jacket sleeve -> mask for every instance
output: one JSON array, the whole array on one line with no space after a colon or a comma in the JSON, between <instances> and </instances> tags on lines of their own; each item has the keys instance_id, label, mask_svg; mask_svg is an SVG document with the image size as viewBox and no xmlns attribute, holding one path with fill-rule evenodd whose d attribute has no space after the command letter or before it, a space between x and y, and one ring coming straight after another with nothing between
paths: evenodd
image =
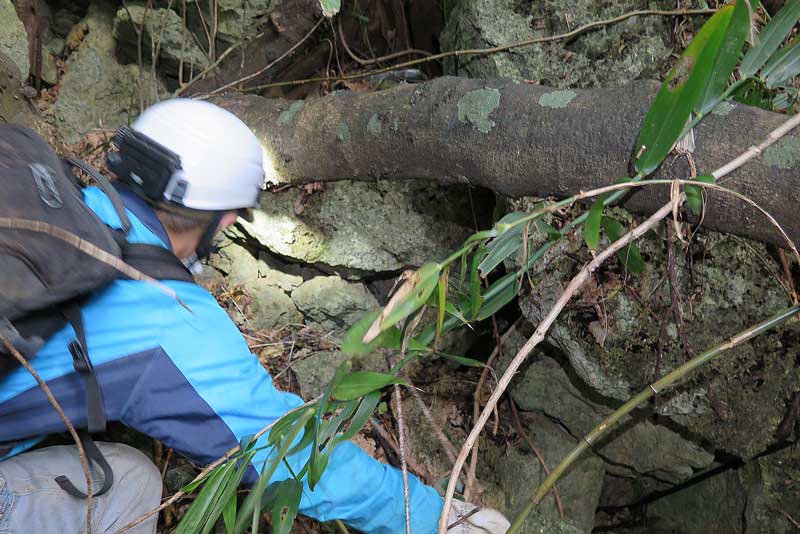
<instances>
[{"instance_id":1,"label":"jacket sleeve","mask_svg":"<svg viewBox=\"0 0 800 534\"><path fill-rule=\"evenodd\" d=\"M250 350L235 325L207 292L195 286L187 303L192 312L174 307L166 313L161 322L160 351L152 356L121 413L123 422L158 439L198 464L205 465L222 456L246 436L252 435L303 402L298 396L276 390L270 377ZM402 477L398 470L377 461L351 443L343 443L332 452L329 464L319 484L311 491L305 483L300 512L323 521L339 519L364 532L387 533L402 532L405 527ZM409 479L413 533L435 532L442 501L437 493L413 476ZM245 481L252 483L272 451L265 448L256 455ZM301 470L310 451L304 450L291 457L289 462L295 472ZM271 481L283 480L291 476L286 466L281 464ZM267 445L263 437L259 445ZM181 287L184 296L187 284Z\"/></svg>"}]
</instances>

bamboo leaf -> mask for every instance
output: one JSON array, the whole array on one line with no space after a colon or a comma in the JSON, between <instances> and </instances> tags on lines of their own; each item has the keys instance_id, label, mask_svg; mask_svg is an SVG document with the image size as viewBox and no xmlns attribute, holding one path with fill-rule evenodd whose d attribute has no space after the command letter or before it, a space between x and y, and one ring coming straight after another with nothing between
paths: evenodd
<instances>
[{"instance_id":1,"label":"bamboo leaf","mask_svg":"<svg viewBox=\"0 0 800 534\"><path fill-rule=\"evenodd\" d=\"M483 320L493 315L514 299L517 295L519 290L519 285L517 281L518 273L513 272L505 275L491 284L484 295L484 303L476 319Z\"/></svg>"},{"instance_id":2,"label":"bamboo leaf","mask_svg":"<svg viewBox=\"0 0 800 534\"><path fill-rule=\"evenodd\" d=\"M739 67L739 73L743 78L754 76L767 62L787 37L800 17L800 1L789 1L758 34L758 42L748 50Z\"/></svg>"},{"instance_id":3,"label":"bamboo leaf","mask_svg":"<svg viewBox=\"0 0 800 534\"><path fill-rule=\"evenodd\" d=\"M600 196L593 204L590 209L584 225L583 234L584 239L587 245L590 249L595 250L599 247L601 224L604 208L604 204L605 196Z\"/></svg>"},{"instance_id":4,"label":"bamboo leaf","mask_svg":"<svg viewBox=\"0 0 800 534\"><path fill-rule=\"evenodd\" d=\"M470 270L470 287L469 318L475 318L482 303L481 292L481 279L479 270L479 266L484 253L484 248L480 247L476 252L473 257Z\"/></svg>"},{"instance_id":5,"label":"bamboo leaf","mask_svg":"<svg viewBox=\"0 0 800 534\"><path fill-rule=\"evenodd\" d=\"M449 265L440 276L438 284L438 312L436 334L434 345L437 345L441 335L446 313L448 281L450 269Z\"/></svg>"},{"instance_id":6,"label":"bamboo leaf","mask_svg":"<svg viewBox=\"0 0 800 534\"><path fill-rule=\"evenodd\" d=\"M340 443L352 439L355 435L359 433L371 416L381 397L380 391L373 391L363 398L360 403L358 409L352 418L346 431L332 440L331 449Z\"/></svg>"},{"instance_id":7,"label":"bamboo leaf","mask_svg":"<svg viewBox=\"0 0 800 534\"><path fill-rule=\"evenodd\" d=\"M227 534L231 534L234 532L236 516L237 506L237 498L235 492L231 499L229 499L222 512L223 520Z\"/></svg>"},{"instance_id":8,"label":"bamboo leaf","mask_svg":"<svg viewBox=\"0 0 800 534\"><path fill-rule=\"evenodd\" d=\"M677 141L693 110L711 79L712 71L726 35L726 31L735 6L729 5L720 9L704 24L686 49L677 63L667 75L656 98L645 119L636 143L635 166L638 173L642 175L649 174L658 167Z\"/></svg>"},{"instance_id":9,"label":"bamboo leaf","mask_svg":"<svg viewBox=\"0 0 800 534\"><path fill-rule=\"evenodd\" d=\"M424 265L416 272L407 274L405 281L392 297L380 315L375 320L361 340L367 345L372 341L382 332L388 329L420 309L427 301L437 285L442 265L436 263L429 263Z\"/></svg>"},{"instance_id":10,"label":"bamboo leaf","mask_svg":"<svg viewBox=\"0 0 800 534\"><path fill-rule=\"evenodd\" d=\"M627 270L633 274L639 274L644 271L645 265L638 248L635 243L631 243L621 249L616 253L619 259ZM617 241L627 233L625 227L614 218L607 216L603 218L603 227L612 242Z\"/></svg>"},{"instance_id":11,"label":"bamboo leaf","mask_svg":"<svg viewBox=\"0 0 800 534\"><path fill-rule=\"evenodd\" d=\"M232 489L235 496L235 490L238 485L238 481L233 479L236 469L236 461L228 461L210 474L207 481L178 526L175 534L196 534L202 532L207 532L212 528L218 517L222 507L217 505L225 495L230 494Z\"/></svg>"},{"instance_id":12,"label":"bamboo leaf","mask_svg":"<svg viewBox=\"0 0 800 534\"><path fill-rule=\"evenodd\" d=\"M486 276L508 257L522 247L522 234L525 227L520 221L530 215L526 212L516 211L507 214L496 223L495 228L497 235L495 238L488 242L485 248L486 256L481 262L479 268L482 277Z\"/></svg>"},{"instance_id":13,"label":"bamboo leaf","mask_svg":"<svg viewBox=\"0 0 800 534\"><path fill-rule=\"evenodd\" d=\"M437 351L435 354L438 356L462 365L472 367L485 367L484 363L474 359L462 356Z\"/></svg>"},{"instance_id":14,"label":"bamboo leaf","mask_svg":"<svg viewBox=\"0 0 800 534\"><path fill-rule=\"evenodd\" d=\"M341 0L320 0L320 5L322 9L323 16L330 18L337 14L339 12L341 5Z\"/></svg>"},{"instance_id":15,"label":"bamboo leaf","mask_svg":"<svg viewBox=\"0 0 800 534\"><path fill-rule=\"evenodd\" d=\"M703 198L702 193L702 187L698 186L687 185L685 188L687 207L697 216L701 215ZM714 175L701 175L694 180L706 183L715 183Z\"/></svg>"},{"instance_id":16,"label":"bamboo leaf","mask_svg":"<svg viewBox=\"0 0 800 534\"><path fill-rule=\"evenodd\" d=\"M381 312L380 310L375 310L366 314L348 329L344 337L340 348L343 353L349 356L363 356L371 352L377 348L399 348L401 341L401 333L399 329L393 326L384 331L374 339L368 343L363 343L363 338L371 326L379 316Z\"/></svg>"},{"instance_id":17,"label":"bamboo leaf","mask_svg":"<svg viewBox=\"0 0 800 534\"><path fill-rule=\"evenodd\" d=\"M800 73L800 46L797 46L800 40L795 39L784 47L777 53L773 57L761 72L761 77L768 89L774 89Z\"/></svg>"},{"instance_id":18,"label":"bamboo leaf","mask_svg":"<svg viewBox=\"0 0 800 534\"><path fill-rule=\"evenodd\" d=\"M276 490L274 503L272 505L272 522L273 534L289 534L298 512L299 507L302 495L302 487L301 483L293 479L288 479L279 483Z\"/></svg>"},{"instance_id":19,"label":"bamboo leaf","mask_svg":"<svg viewBox=\"0 0 800 534\"><path fill-rule=\"evenodd\" d=\"M354 371L344 376L333 389L332 394L333 398L344 401L353 399L362 396L391 384L405 384L405 381L399 377L392 375L367 371Z\"/></svg>"},{"instance_id":20,"label":"bamboo leaf","mask_svg":"<svg viewBox=\"0 0 800 534\"><path fill-rule=\"evenodd\" d=\"M535 223L538 230L547 236L548 240L552 241L560 239L563 235L560 231L551 225L547 223L541 219L537 219Z\"/></svg>"},{"instance_id":21,"label":"bamboo leaf","mask_svg":"<svg viewBox=\"0 0 800 534\"><path fill-rule=\"evenodd\" d=\"M745 40L750 30L751 18L751 11L757 7L758 0L753 1L755 5L751 5L749 0L738 0L732 14L722 43L719 52L714 59L710 71L709 79L695 108L696 113L707 113L714 107L724 91L740 57Z\"/></svg>"},{"instance_id":22,"label":"bamboo leaf","mask_svg":"<svg viewBox=\"0 0 800 534\"><path fill-rule=\"evenodd\" d=\"M265 461L264 467L258 480L243 503L235 527L235 533L242 533L247 526L247 518L250 517L256 526L260 515L262 500L271 478L278 466L286 456L289 450L314 413L314 410L305 410L289 434L284 438L275 454Z\"/></svg>"}]
</instances>

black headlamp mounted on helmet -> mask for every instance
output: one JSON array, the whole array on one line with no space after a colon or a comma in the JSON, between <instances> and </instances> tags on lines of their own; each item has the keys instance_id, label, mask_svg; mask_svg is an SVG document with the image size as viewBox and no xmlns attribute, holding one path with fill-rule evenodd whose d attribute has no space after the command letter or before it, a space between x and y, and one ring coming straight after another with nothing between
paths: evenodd
<instances>
[{"instance_id":1,"label":"black headlamp mounted on helmet","mask_svg":"<svg viewBox=\"0 0 800 534\"><path fill-rule=\"evenodd\" d=\"M165 192L169 186L173 175L182 168L180 156L149 137L128 127L119 128L111 142L118 151L107 153L107 162L109 169L113 172L136 193L151 202L160 203L165 201ZM185 182L181 182L170 193L170 199L179 203L185 189ZM181 183L184 184L181 191Z\"/></svg>"}]
</instances>

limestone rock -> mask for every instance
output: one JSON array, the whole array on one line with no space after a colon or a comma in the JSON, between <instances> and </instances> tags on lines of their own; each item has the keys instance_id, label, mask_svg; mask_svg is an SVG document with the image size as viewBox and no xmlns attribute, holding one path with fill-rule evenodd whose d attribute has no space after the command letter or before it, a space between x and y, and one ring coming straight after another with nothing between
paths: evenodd
<instances>
[{"instance_id":1,"label":"limestone rock","mask_svg":"<svg viewBox=\"0 0 800 534\"><path fill-rule=\"evenodd\" d=\"M174 10L163 8L155 9L147 8L143 5L129 4L127 8L123 6L117 12L114 20L113 31L114 36L131 58L137 58L137 46L138 37L135 27L143 27L142 41L143 56L151 62L153 46L157 47L159 67L176 77L182 61L186 73L202 71L208 64L208 58L195 41L191 34L187 34L180 16Z\"/></svg>"},{"instance_id":2,"label":"limestone rock","mask_svg":"<svg viewBox=\"0 0 800 534\"><path fill-rule=\"evenodd\" d=\"M481 461L485 466L479 466L479 476L480 480L493 481L500 488L505 499L501 509L506 510L513 516L519 513L529 501L536 487L546 479L546 474L533 452L512 447L492 447L486 452L481 454ZM605 474L604 462L598 457L588 454L583 456L557 484L565 509L566 520L586 533L591 532ZM539 414L524 414L523 424L529 437L540 451L549 467L553 468L575 445L575 440L558 425ZM540 504L539 509L542 515L554 520L560 518L551 492ZM524 532L537 532L535 517L526 521Z\"/></svg>"},{"instance_id":3,"label":"limestone rock","mask_svg":"<svg viewBox=\"0 0 800 534\"><path fill-rule=\"evenodd\" d=\"M512 520L528 501L537 484L545 479L544 473L536 457L525 449L501 445L484 435L479 442L480 446L477 478L479 485L478 497L471 497L474 503L494 507ZM566 520L561 521L552 494L548 495L529 517L522 529L523 533L574 534L591 531L604 473L603 461L588 454L557 484L566 507ZM452 466L439 441L430 428L430 424L415 400L408 397L402 405L407 428L415 430L407 433L410 456L426 467L436 486L444 489ZM538 414L524 414L523 418L527 431L551 468L573 447L575 441L559 427ZM426 395L425 400L440 428L457 448L467 435L460 423L461 412L449 401L438 396L434 402ZM464 489L459 483L459 492Z\"/></svg>"},{"instance_id":4,"label":"limestone rock","mask_svg":"<svg viewBox=\"0 0 800 534\"><path fill-rule=\"evenodd\" d=\"M616 86L638 78L657 78L670 55L671 45L667 42L670 31L670 21L657 17L634 17L625 21L572 39L534 45L504 53L460 58L447 62L446 67L450 74L483 78L503 77L532 80L543 85L558 87ZM587 23L610 18L635 10L652 7L647 0L627 0L599 3L594 0L580 0L565 3L559 0L545 0L521 3L514 0L464 0L459 2L447 18L448 22L442 34L442 49L447 50L490 47L565 32Z\"/></svg>"},{"instance_id":5,"label":"limestone rock","mask_svg":"<svg viewBox=\"0 0 800 534\"><path fill-rule=\"evenodd\" d=\"M0 0L0 52L6 55L12 60L19 70L23 77L26 77L30 70L30 61L28 55L28 40L26 31L22 22L17 15L16 10L11 0Z\"/></svg>"},{"instance_id":6,"label":"limestone rock","mask_svg":"<svg viewBox=\"0 0 800 534\"><path fill-rule=\"evenodd\" d=\"M332 379L338 367L348 359L349 357L338 351L319 351L303 357L291 363L291 367L298 380L300 387L300 393L303 398L310 399L322 394L328 384Z\"/></svg>"},{"instance_id":7,"label":"limestone rock","mask_svg":"<svg viewBox=\"0 0 800 534\"><path fill-rule=\"evenodd\" d=\"M301 215L295 215L295 205L298 201L298 192L294 190L265 195L252 223L243 223L246 232L274 253L306 263L317 263L363 271L395 271L445 257L460 244L469 232L462 222L465 215L470 213L464 188L435 186L419 183L377 182L340 182L326 184L324 189L308 198Z\"/></svg>"},{"instance_id":8,"label":"limestone rock","mask_svg":"<svg viewBox=\"0 0 800 534\"><path fill-rule=\"evenodd\" d=\"M268 20L267 16L276 6L280 4L280 0L217 0L217 39L228 45L239 41L243 38L250 37L257 33L258 26ZM187 15L189 23L204 45L206 44L205 32L202 28L203 24L198 10L202 9L204 19L207 26L212 19L211 0L188 0L187 5Z\"/></svg>"},{"instance_id":9,"label":"limestone rock","mask_svg":"<svg viewBox=\"0 0 800 534\"><path fill-rule=\"evenodd\" d=\"M84 133L95 127L116 128L127 124L139 113L140 91L140 76L139 67L135 65L120 65L114 58L115 41L112 35L114 8L104 4L91 4L84 20L88 31L76 50L69 57L58 98L50 110L67 143L77 142ZM161 82L152 78L149 69L145 66L141 90L141 96L146 106L155 100L154 95L165 93Z\"/></svg>"},{"instance_id":10,"label":"limestone rock","mask_svg":"<svg viewBox=\"0 0 800 534\"><path fill-rule=\"evenodd\" d=\"M291 298L282 289L260 283L246 285L246 291L252 300L249 312L252 316L250 326L257 329L271 329L288 324L298 324L303 322L303 316L297 308Z\"/></svg>"},{"instance_id":11,"label":"limestone rock","mask_svg":"<svg viewBox=\"0 0 800 534\"><path fill-rule=\"evenodd\" d=\"M624 402L652 383L657 359L660 377L687 361L688 355L673 319L664 240L652 232L638 242L647 267L641 276L630 276L614 261L598 271L563 313L549 333L548 343L567 357L578 376L596 392ZM800 369L794 363L800 359L800 326L790 322L729 351L694 372L684 382L659 394L659 412L715 447L748 460L773 444L773 434L782 419L786 400L800 388ZM676 250L676 281L684 335L694 354L713 348L729 337L765 319L792 304L763 245L732 236L701 230L695 234L688 251ZM545 262L549 268L532 276L533 291L520 299L521 311L536 325L563 290L562 280L568 280L588 257L579 232L556 246ZM630 227L634 222L620 209L610 212ZM663 355L658 358L659 338L663 345Z\"/></svg>"},{"instance_id":12,"label":"limestone rock","mask_svg":"<svg viewBox=\"0 0 800 534\"><path fill-rule=\"evenodd\" d=\"M305 282L292 292L291 297L295 304L306 317L306 322L316 323L325 331L332 331L342 334L346 329L357 321L366 312L378 308L378 302L363 284L348 282L337 276L319 276Z\"/></svg>"},{"instance_id":13,"label":"limestone rock","mask_svg":"<svg viewBox=\"0 0 800 534\"><path fill-rule=\"evenodd\" d=\"M634 420L628 418L620 423L620 430L613 433L611 437L600 442L594 449L602 457L608 460L608 470L613 473L630 476L646 475L656 479L677 484L691 477L696 470L705 468L711 464L714 457L697 445L685 439L666 427L655 425L646 420ZM543 356L532 364L512 389L512 397L523 410L541 412L561 423L575 436L584 436L613 411L611 407L590 400L569 377L556 360Z\"/></svg>"}]
</instances>

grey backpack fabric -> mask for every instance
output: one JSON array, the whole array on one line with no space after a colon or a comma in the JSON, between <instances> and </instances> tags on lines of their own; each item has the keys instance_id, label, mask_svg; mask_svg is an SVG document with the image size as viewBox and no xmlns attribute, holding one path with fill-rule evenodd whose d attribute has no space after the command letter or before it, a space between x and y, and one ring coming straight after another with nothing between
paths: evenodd
<instances>
[{"instance_id":1,"label":"grey backpack fabric","mask_svg":"<svg viewBox=\"0 0 800 534\"><path fill-rule=\"evenodd\" d=\"M84 202L80 186L72 174L46 141L31 129L16 124L0 124L0 274L0 333L28 357L32 357L40 344L66 323L65 310L78 308L84 298L121 276L119 271L76 247L77 240L91 244L155 278L191 281L191 275L175 256L161 247L127 244L125 234L130 225L119 197L104 177L80 161L72 160L70 164L82 167L93 176L116 206L124 231L113 230L104 224ZM17 363L0 348L0 377ZM47 231L36 231L18 226L45 222ZM51 235L53 229L68 237L72 243Z\"/></svg>"}]
</instances>

